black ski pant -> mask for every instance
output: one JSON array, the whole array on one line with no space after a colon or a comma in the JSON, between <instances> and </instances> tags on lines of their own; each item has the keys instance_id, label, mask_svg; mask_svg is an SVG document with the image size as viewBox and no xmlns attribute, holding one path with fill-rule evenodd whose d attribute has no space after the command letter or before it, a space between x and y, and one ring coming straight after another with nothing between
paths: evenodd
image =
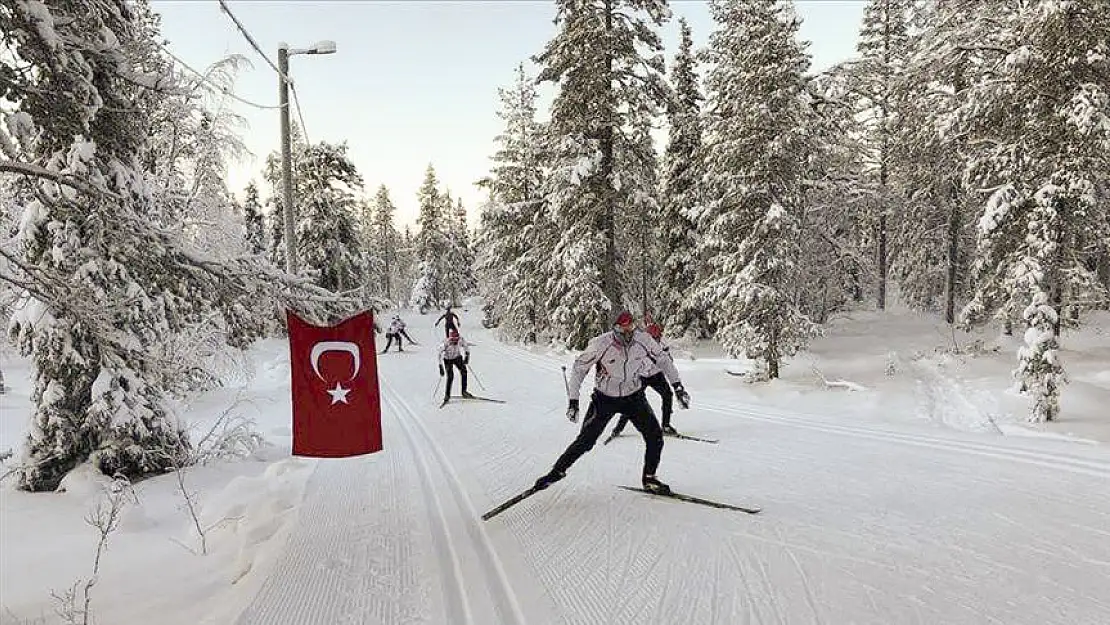
<instances>
[{"instance_id":1,"label":"black ski pant","mask_svg":"<svg viewBox=\"0 0 1110 625\"><path fill-rule=\"evenodd\" d=\"M467 368L461 356L453 359L443 359L443 365L446 371L446 380L445 399L450 397L454 376L454 366L459 369L461 377L461 393L467 393Z\"/></svg>"},{"instance_id":2,"label":"black ski pant","mask_svg":"<svg viewBox=\"0 0 1110 625\"><path fill-rule=\"evenodd\" d=\"M673 400L674 394L666 379L665 374L661 371L653 375L642 379L645 384L653 389L660 395L662 403L662 426L666 427L670 425L671 418L673 411ZM622 414L611 434L616 435L621 433L629 420L628 415Z\"/></svg>"},{"instance_id":3,"label":"black ski pant","mask_svg":"<svg viewBox=\"0 0 1110 625\"><path fill-rule=\"evenodd\" d=\"M395 337L397 341L398 351L403 351L402 346L402 341L400 335L391 333L386 333L387 343L385 347L382 351L383 353L388 351L392 345L394 339Z\"/></svg>"},{"instance_id":4,"label":"black ski pant","mask_svg":"<svg viewBox=\"0 0 1110 625\"><path fill-rule=\"evenodd\" d=\"M620 413L630 420L645 440L645 449L643 475L654 475L659 463L663 447L663 434L642 389L635 393L621 397L613 397L605 395L595 390L588 410L579 434L558 459L551 471L564 474L570 466L593 447L614 415Z\"/></svg>"}]
</instances>

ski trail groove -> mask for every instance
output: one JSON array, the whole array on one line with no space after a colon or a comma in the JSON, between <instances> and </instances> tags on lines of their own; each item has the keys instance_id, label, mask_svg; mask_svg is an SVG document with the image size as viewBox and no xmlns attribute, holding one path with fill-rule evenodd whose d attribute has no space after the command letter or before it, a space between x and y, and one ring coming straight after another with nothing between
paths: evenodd
<instances>
[{"instance_id":1,"label":"ski trail groove","mask_svg":"<svg viewBox=\"0 0 1110 625\"><path fill-rule=\"evenodd\" d=\"M446 513L431 476L430 468L421 449L407 425L399 415L400 411L394 397L382 393L382 400L394 408L395 419L400 425L414 453L417 469L423 486L422 491L428 506L431 524L434 529L433 541L442 566L443 587L448 603L446 613L450 623L460 623L464 625L480 625L474 620L464 584L460 560L452 539Z\"/></svg>"},{"instance_id":2,"label":"ski trail groove","mask_svg":"<svg viewBox=\"0 0 1110 625\"><path fill-rule=\"evenodd\" d=\"M400 522L412 516L407 500L401 497L396 484L403 482L405 470L400 456L395 454L388 457L335 459L318 462L309 479L296 523L272 571L236 621L241 625L333 625L338 623L361 622L366 614L377 614L383 624L427 622L422 606L420 576L416 569L419 560L414 553L413 530ZM381 481L386 487L373 491L366 467L374 463L392 479ZM377 515L375 505L383 502L398 513Z\"/></svg>"},{"instance_id":3,"label":"ski trail groove","mask_svg":"<svg viewBox=\"0 0 1110 625\"><path fill-rule=\"evenodd\" d=\"M481 521L455 470L447 457L411 405L389 383L381 382L396 410L397 418L414 448L418 449L417 455L427 487L432 491L433 487L426 455L429 449L447 481L451 495L460 511L466 531L484 573L484 581L494 602L494 606L503 623L514 625L525 625L526 621L518 599L508 579L503 566ZM414 430L420 434L426 444L418 446ZM464 581L459 577L458 587L466 598ZM451 535L445 525L443 536L449 540ZM467 612L468 623L472 622L472 615Z\"/></svg>"}]
</instances>

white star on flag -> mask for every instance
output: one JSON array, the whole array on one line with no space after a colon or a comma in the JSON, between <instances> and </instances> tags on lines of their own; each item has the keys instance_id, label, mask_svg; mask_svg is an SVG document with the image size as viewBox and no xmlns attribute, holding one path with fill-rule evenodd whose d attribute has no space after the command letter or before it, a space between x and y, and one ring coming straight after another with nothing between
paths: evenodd
<instances>
[{"instance_id":1,"label":"white star on flag","mask_svg":"<svg viewBox=\"0 0 1110 625\"><path fill-rule=\"evenodd\" d=\"M341 402L346 404L350 404L347 400L347 395L351 389L343 388L338 381L334 389L329 389L325 392L332 396L332 400L331 405Z\"/></svg>"}]
</instances>

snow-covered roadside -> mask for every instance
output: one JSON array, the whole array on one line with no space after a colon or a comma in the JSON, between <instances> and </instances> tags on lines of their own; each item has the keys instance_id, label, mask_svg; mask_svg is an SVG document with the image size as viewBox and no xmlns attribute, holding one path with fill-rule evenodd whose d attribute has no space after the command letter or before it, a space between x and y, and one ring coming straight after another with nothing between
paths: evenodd
<instances>
[{"instance_id":1,"label":"snow-covered roadside","mask_svg":"<svg viewBox=\"0 0 1110 625\"><path fill-rule=\"evenodd\" d=\"M1089 313L1081 330L1065 332L1062 353L1070 380L1061 393L1062 419L1041 426L1026 423L1030 401L1015 392L1012 376L1020 339L1001 335L996 328L970 334L959 332L955 335L935 316L902 311L894 313L856 312L836 317L808 350L787 362L781 379L770 383L746 384L741 377L727 376L721 383L707 377L707 383L736 391L745 401L854 422L932 423L935 427L1018 436L1056 437L1110 443L1110 410L1105 409L1110 396L1110 312ZM678 342L677 351L688 358L682 365L701 371L722 370L750 371L750 363L726 358L716 344Z\"/></svg>"},{"instance_id":2,"label":"snow-covered roadside","mask_svg":"<svg viewBox=\"0 0 1110 625\"><path fill-rule=\"evenodd\" d=\"M216 462L188 469L183 474L185 488L197 510L197 523L191 517L177 474L164 475L138 482L124 498L119 527L109 535L97 582L91 589L90 612L99 623L227 623L240 611L266 577L275 553L280 553L315 462L290 456L287 350L282 340L260 342L250 353L256 367L247 387L206 392L180 408L199 437L226 411L231 410L253 420L269 443L244 460ZM10 479L0 485L0 623L61 623L55 612L61 603L51 595L60 594L91 576L99 533L84 520L99 504L105 504L110 481L83 466L65 479L63 493L31 494L15 490ZM5 349L1 362L10 391L0 399L0 450L14 448L16 461L30 410L28 363ZM196 525L205 531L204 555Z\"/></svg>"}]
</instances>

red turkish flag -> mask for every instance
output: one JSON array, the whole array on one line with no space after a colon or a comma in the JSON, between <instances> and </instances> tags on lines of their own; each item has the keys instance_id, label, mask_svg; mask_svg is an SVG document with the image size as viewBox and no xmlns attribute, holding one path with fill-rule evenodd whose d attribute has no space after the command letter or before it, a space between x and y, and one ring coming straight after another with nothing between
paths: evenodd
<instances>
[{"instance_id":1,"label":"red turkish flag","mask_svg":"<svg viewBox=\"0 0 1110 625\"><path fill-rule=\"evenodd\" d=\"M310 457L346 457L373 453L382 450L380 399L372 314L366 311L332 326L322 327L309 324L287 309L287 325L289 333L293 432L292 455Z\"/></svg>"}]
</instances>

